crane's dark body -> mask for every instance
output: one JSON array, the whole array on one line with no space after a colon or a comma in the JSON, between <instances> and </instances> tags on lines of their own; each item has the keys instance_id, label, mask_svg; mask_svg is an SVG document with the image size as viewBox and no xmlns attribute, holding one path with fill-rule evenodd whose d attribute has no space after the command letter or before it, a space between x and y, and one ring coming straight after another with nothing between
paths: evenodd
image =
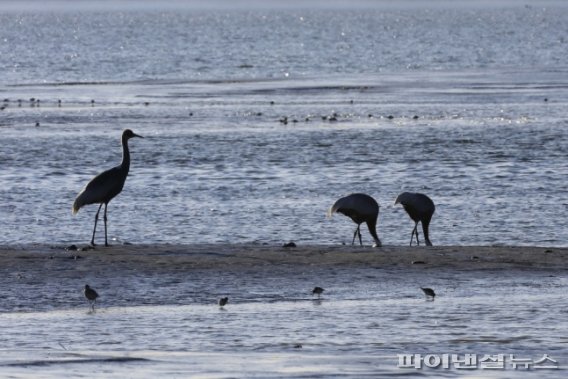
<instances>
[{"instance_id":1,"label":"crane's dark body","mask_svg":"<svg viewBox=\"0 0 568 379\"><path fill-rule=\"evenodd\" d=\"M379 212L379 205L371 196L360 193L355 193L339 199L334 204L328 211L329 216L336 212L344 214L353 220L358 225L354 233L352 244L353 245L357 236L359 237L360 246L362 242L360 226L364 221L366 223L369 231L374 240L376 246L381 246L381 242L376 232L376 228Z\"/></svg>"},{"instance_id":2,"label":"crane's dark body","mask_svg":"<svg viewBox=\"0 0 568 379\"><path fill-rule=\"evenodd\" d=\"M103 204L105 205L104 215L105 233L105 246L108 246L107 229L107 209L108 203L122 191L130 168L130 156L128 144L129 139L135 137L144 138L136 134L128 129L123 132L122 137L123 156L121 164L99 174L92 179L79 194L75 200L73 206L73 214L77 213L81 207L91 204L100 204L97 212L95 216L95 222L91 241L91 245L95 245L94 241L99 214Z\"/></svg>"},{"instance_id":3,"label":"crane's dark body","mask_svg":"<svg viewBox=\"0 0 568 379\"><path fill-rule=\"evenodd\" d=\"M432 200L426 195L419 193L414 193L404 192L397 197L395 204L401 204L412 220L416 223L411 235L410 246L412 246L413 238L416 233L416 242L419 246L419 240L417 227L419 222L421 222L424 235L425 242L427 246L433 246L429 238L429 225L435 210L435 206Z\"/></svg>"}]
</instances>

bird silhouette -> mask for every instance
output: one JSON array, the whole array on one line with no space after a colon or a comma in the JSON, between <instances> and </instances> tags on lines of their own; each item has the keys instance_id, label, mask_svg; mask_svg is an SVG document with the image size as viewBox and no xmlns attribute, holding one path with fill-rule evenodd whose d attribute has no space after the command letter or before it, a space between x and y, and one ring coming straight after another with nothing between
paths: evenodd
<instances>
[{"instance_id":1,"label":"bird silhouette","mask_svg":"<svg viewBox=\"0 0 568 379\"><path fill-rule=\"evenodd\" d=\"M362 241L360 229L361 223L365 222L374 241L374 246L379 247L382 245L376 231L376 226L379 213L379 204L371 196L360 193L355 193L339 199L333 205L328 212L328 217L331 217L332 214L336 212L341 213L351 218L357 225L353 238L352 245L353 245L358 234L360 244L362 247Z\"/></svg>"},{"instance_id":2,"label":"bird silhouette","mask_svg":"<svg viewBox=\"0 0 568 379\"><path fill-rule=\"evenodd\" d=\"M225 306L228 302L229 298L227 297L223 297L219 299L218 303L220 307L221 307Z\"/></svg>"},{"instance_id":3,"label":"bird silhouette","mask_svg":"<svg viewBox=\"0 0 568 379\"><path fill-rule=\"evenodd\" d=\"M317 295L319 299L321 295L324 291L324 289L318 286L316 286L312 291L312 295Z\"/></svg>"},{"instance_id":4,"label":"bird silhouette","mask_svg":"<svg viewBox=\"0 0 568 379\"><path fill-rule=\"evenodd\" d=\"M423 291L427 298L429 298L434 299L436 295L433 289L429 288L422 288L421 286L421 290Z\"/></svg>"},{"instance_id":5,"label":"bird silhouette","mask_svg":"<svg viewBox=\"0 0 568 379\"><path fill-rule=\"evenodd\" d=\"M395 205L400 203L413 221L416 223L411 235L410 246L412 245L414 234L416 234L416 241L419 246L419 239L417 227L419 222L421 222L424 235L425 242L427 246L433 246L429 238L429 225L432 217L435 211L435 206L432 200L426 195L419 193L415 193L403 192L395 199Z\"/></svg>"},{"instance_id":6,"label":"bird silhouette","mask_svg":"<svg viewBox=\"0 0 568 379\"><path fill-rule=\"evenodd\" d=\"M129 129L125 129L122 134L122 141L123 155L121 164L99 174L90 181L78 195L75 200L72 208L73 214L77 213L81 207L91 204L100 204L97 212L95 216L95 222L91 241L91 245L95 246L94 239L99 215L102 205L105 204L104 215L105 237L105 246L109 246L107 236L107 207L109 202L121 192L128 174L130 166L130 156L128 144L129 139L135 137L144 138L136 134Z\"/></svg>"},{"instance_id":7,"label":"bird silhouette","mask_svg":"<svg viewBox=\"0 0 568 379\"><path fill-rule=\"evenodd\" d=\"M94 311L95 303L96 305L96 300L99 296L97 292L88 285L85 285L84 292L85 298L90 302L92 311Z\"/></svg>"}]
</instances>

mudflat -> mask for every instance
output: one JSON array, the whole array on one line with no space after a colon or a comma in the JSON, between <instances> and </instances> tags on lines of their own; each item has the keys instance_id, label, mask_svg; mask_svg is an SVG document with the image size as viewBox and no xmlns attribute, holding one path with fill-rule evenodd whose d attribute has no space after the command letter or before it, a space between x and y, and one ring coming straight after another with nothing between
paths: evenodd
<instances>
[{"instance_id":1,"label":"mudflat","mask_svg":"<svg viewBox=\"0 0 568 379\"><path fill-rule=\"evenodd\" d=\"M19 271L39 270L37 275L60 275L66 271L79 273L84 270L95 272L99 270L106 271L136 270L155 273L208 268L229 270L248 269L270 266L304 266L381 267L414 268L455 270L518 269L568 269L568 248L511 246L457 246L417 247L387 246L379 248L352 246L301 245L294 247L254 244L206 244L184 245L155 244L151 245L120 245L92 248L79 246L77 250L44 245L0 246L0 270Z\"/></svg>"}]
</instances>

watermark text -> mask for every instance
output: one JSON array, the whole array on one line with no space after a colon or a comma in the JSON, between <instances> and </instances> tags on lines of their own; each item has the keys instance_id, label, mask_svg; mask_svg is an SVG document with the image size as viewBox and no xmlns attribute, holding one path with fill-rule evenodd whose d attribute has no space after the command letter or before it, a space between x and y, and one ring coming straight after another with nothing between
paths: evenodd
<instances>
[{"instance_id":1,"label":"watermark text","mask_svg":"<svg viewBox=\"0 0 568 379\"><path fill-rule=\"evenodd\" d=\"M398 368L402 368L419 369L426 368L472 370L477 369L493 369L500 370L509 369L520 370L559 369L558 361L552 358L548 354L544 354L536 359L518 356L514 354L496 354L492 355L486 354L397 354L398 358Z\"/></svg>"}]
</instances>

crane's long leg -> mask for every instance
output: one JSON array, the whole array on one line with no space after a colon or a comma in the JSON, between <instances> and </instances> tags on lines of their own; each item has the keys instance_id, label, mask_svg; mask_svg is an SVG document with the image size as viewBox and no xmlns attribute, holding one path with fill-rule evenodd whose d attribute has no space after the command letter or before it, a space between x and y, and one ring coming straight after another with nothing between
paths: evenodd
<instances>
[{"instance_id":1,"label":"crane's long leg","mask_svg":"<svg viewBox=\"0 0 568 379\"><path fill-rule=\"evenodd\" d=\"M108 204L106 202L105 204L104 217L105 235L105 246L109 247L108 243L107 236L107 208Z\"/></svg>"},{"instance_id":2,"label":"crane's long leg","mask_svg":"<svg viewBox=\"0 0 568 379\"><path fill-rule=\"evenodd\" d=\"M362 239L360 229L360 223L358 229L358 234L359 238L360 246L362 246Z\"/></svg>"},{"instance_id":3,"label":"crane's long leg","mask_svg":"<svg viewBox=\"0 0 568 379\"><path fill-rule=\"evenodd\" d=\"M421 222L424 236L425 244L427 246L432 246L432 244L429 238L429 225L431 217L430 215L430 218L423 219Z\"/></svg>"},{"instance_id":4,"label":"crane's long leg","mask_svg":"<svg viewBox=\"0 0 568 379\"><path fill-rule=\"evenodd\" d=\"M416 222L415 228L415 232L416 236L417 246L420 246L419 239L419 233L417 228L418 224L418 222Z\"/></svg>"},{"instance_id":5,"label":"crane's long leg","mask_svg":"<svg viewBox=\"0 0 568 379\"><path fill-rule=\"evenodd\" d=\"M411 232L410 246L412 246L413 238L415 233L417 233L417 223L416 223L414 228L413 229L412 234Z\"/></svg>"},{"instance_id":6,"label":"crane's long leg","mask_svg":"<svg viewBox=\"0 0 568 379\"><path fill-rule=\"evenodd\" d=\"M353 236L352 245L353 247L357 234L358 234L359 226L359 224L355 231Z\"/></svg>"},{"instance_id":7,"label":"crane's long leg","mask_svg":"<svg viewBox=\"0 0 568 379\"><path fill-rule=\"evenodd\" d=\"M95 221L94 226L91 243L92 246L95 246L95 242L94 241L97 224L98 221L99 213L103 204L101 203L97 212L95 216Z\"/></svg>"}]
</instances>

